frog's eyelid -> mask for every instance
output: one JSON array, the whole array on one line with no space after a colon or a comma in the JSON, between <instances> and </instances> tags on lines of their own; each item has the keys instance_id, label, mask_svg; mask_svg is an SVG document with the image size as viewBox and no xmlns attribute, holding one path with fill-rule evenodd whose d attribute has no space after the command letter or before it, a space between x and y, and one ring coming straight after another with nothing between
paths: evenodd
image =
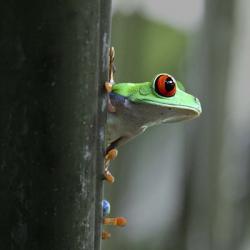
<instances>
[{"instance_id":1,"label":"frog's eyelid","mask_svg":"<svg viewBox=\"0 0 250 250\"><path fill-rule=\"evenodd\" d=\"M178 88L183 91L187 91L186 90L184 86L181 82L177 81L176 83Z\"/></svg>"}]
</instances>

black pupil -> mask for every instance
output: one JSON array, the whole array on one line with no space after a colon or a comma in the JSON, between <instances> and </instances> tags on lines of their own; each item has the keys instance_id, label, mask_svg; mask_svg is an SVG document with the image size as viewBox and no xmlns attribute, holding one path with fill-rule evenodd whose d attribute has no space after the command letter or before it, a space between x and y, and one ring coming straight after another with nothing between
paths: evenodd
<instances>
[{"instance_id":1,"label":"black pupil","mask_svg":"<svg viewBox=\"0 0 250 250\"><path fill-rule=\"evenodd\" d=\"M166 91L172 91L174 89L175 85L175 84L172 78L170 77L168 77L165 81L165 87Z\"/></svg>"}]
</instances>

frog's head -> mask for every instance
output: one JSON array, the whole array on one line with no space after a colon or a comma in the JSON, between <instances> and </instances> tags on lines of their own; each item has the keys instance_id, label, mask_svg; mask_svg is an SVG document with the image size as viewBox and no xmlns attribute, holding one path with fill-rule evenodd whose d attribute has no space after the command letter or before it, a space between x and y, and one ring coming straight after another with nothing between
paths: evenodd
<instances>
[{"instance_id":1,"label":"frog's head","mask_svg":"<svg viewBox=\"0 0 250 250\"><path fill-rule=\"evenodd\" d=\"M162 107L157 110L167 110L172 112L171 119L167 121L174 121L194 118L200 115L202 111L199 99L185 92L185 90L182 84L174 79L171 75L165 73L161 73L154 78L152 82L134 83L118 83L113 85L112 91L127 98L134 103L147 104Z\"/></svg>"}]
</instances>

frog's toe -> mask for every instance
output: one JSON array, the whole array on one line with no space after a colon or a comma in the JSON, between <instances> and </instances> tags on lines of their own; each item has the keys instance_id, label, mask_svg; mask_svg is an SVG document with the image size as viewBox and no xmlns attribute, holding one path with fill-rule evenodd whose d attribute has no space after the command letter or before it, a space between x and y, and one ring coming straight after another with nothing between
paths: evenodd
<instances>
[{"instance_id":1,"label":"frog's toe","mask_svg":"<svg viewBox=\"0 0 250 250\"><path fill-rule=\"evenodd\" d=\"M114 183L115 179L114 177L109 170L105 169L107 170L105 170L103 175L104 179L105 180L111 184Z\"/></svg>"},{"instance_id":2,"label":"frog's toe","mask_svg":"<svg viewBox=\"0 0 250 250\"><path fill-rule=\"evenodd\" d=\"M115 159L116 158L118 154L118 150L115 148L111 148L113 149L110 149L107 153L105 157L105 166L107 166L110 162L110 161Z\"/></svg>"},{"instance_id":3,"label":"frog's toe","mask_svg":"<svg viewBox=\"0 0 250 250\"><path fill-rule=\"evenodd\" d=\"M107 92L108 93L112 92L112 88L113 84L110 82L105 82L105 86L104 84L105 89Z\"/></svg>"},{"instance_id":4,"label":"frog's toe","mask_svg":"<svg viewBox=\"0 0 250 250\"><path fill-rule=\"evenodd\" d=\"M102 234L102 240L106 240L110 238L111 237L111 233L107 232L108 231L103 231Z\"/></svg>"}]
</instances>

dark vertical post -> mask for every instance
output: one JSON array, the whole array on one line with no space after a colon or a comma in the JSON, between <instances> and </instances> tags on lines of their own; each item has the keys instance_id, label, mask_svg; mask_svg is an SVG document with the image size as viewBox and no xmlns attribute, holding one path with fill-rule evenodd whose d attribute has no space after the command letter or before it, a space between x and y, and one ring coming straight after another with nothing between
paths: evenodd
<instances>
[{"instance_id":1,"label":"dark vertical post","mask_svg":"<svg viewBox=\"0 0 250 250\"><path fill-rule=\"evenodd\" d=\"M111 15L111 0L100 0L100 33L99 40L100 38L99 57L99 78L102 85L108 78L109 59L107 56L109 53L110 43L110 39L111 21L110 23ZM103 87L99 88L98 104L99 114L103 114L97 117L98 136L97 139L98 144L97 148L98 152L97 157L97 168L96 172L97 176L97 180L101 179L103 172L103 156L105 153L105 147L104 149L105 141L105 129L104 125L106 121L106 105L107 101L106 99L106 95ZM97 181L96 186L96 204L95 239L95 250L100 250L100 241L102 218L102 211L101 202L103 195L103 182Z\"/></svg>"},{"instance_id":2,"label":"dark vertical post","mask_svg":"<svg viewBox=\"0 0 250 250\"><path fill-rule=\"evenodd\" d=\"M104 1L100 0L64 0L22 1L15 0L1 2L0 17L0 157L0 249L42 250L47 249L73 250L84 249L98 249L100 240L101 204L102 193L101 174L103 166L104 140L104 129L106 110L104 94L101 89L107 70L107 50L109 43L110 8L104 8ZM105 1L109 7L111 1Z\"/></svg>"}]
</instances>

